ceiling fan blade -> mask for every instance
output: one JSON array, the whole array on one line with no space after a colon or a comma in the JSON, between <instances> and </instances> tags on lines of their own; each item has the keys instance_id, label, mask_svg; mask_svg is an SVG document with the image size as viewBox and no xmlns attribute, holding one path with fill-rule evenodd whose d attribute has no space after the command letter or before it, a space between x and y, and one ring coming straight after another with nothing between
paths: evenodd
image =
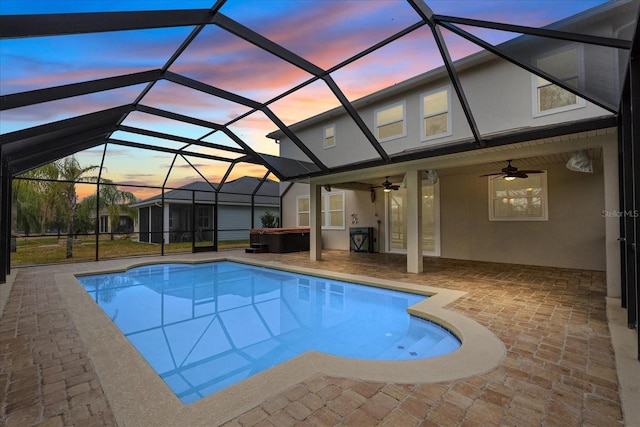
<instances>
[{"instance_id":1,"label":"ceiling fan blade","mask_svg":"<svg viewBox=\"0 0 640 427\"><path fill-rule=\"evenodd\" d=\"M393 190L397 190L401 187L398 185L392 185L388 187L391 188Z\"/></svg>"},{"instance_id":2,"label":"ceiling fan blade","mask_svg":"<svg viewBox=\"0 0 640 427\"><path fill-rule=\"evenodd\" d=\"M519 171L512 175L513 176L517 178L528 178L528 175L524 172L526 171Z\"/></svg>"},{"instance_id":3,"label":"ceiling fan blade","mask_svg":"<svg viewBox=\"0 0 640 427\"><path fill-rule=\"evenodd\" d=\"M501 175L505 175L505 173L503 172L499 172L497 173L493 173L481 175L479 177L496 176Z\"/></svg>"},{"instance_id":4,"label":"ceiling fan blade","mask_svg":"<svg viewBox=\"0 0 640 427\"><path fill-rule=\"evenodd\" d=\"M521 172L526 174L531 173L542 173L545 171L539 170L520 170L517 172Z\"/></svg>"}]
</instances>

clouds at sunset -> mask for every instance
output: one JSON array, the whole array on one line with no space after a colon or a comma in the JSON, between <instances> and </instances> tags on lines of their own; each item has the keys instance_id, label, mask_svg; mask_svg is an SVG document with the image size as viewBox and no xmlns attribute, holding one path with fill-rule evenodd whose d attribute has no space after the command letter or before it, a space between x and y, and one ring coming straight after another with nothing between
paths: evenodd
<instances>
[{"instance_id":1,"label":"clouds at sunset","mask_svg":"<svg viewBox=\"0 0 640 427\"><path fill-rule=\"evenodd\" d=\"M400 0L354 1L306 1L228 0L221 9L221 13L326 70L421 20L408 2ZM76 35L2 40L0 47L0 94L4 95L162 68L194 27L181 27ZM170 67L170 71L262 103L266 102L312 78L310 74L214 25L207 25ZM442 65L430 28L425 25L415 31L331 74L348 99L352 101ZM436 14L457 16L534 26L545 25L602 3L602 0L562 1L468 1L438 0L426 2ZM0 132L6 133L131 103L141 94L146 84L3 111ZM158 81L142 100L141 104L220 124L228 123L248 112L249 108L167 81ZM0 13L8 14L193 8L211 8L214 0L150 1L31 1L1 0ZM175 155L108 145L105 176L115 181L131 184L162 185ZM268 106L287 126L338 106L339 102L323 81L316 81ZM232 124L229 128L255 151L277 155L278 146L265 136L278 127L259 110ZM210 133L211 129L134 111L123 121L125 125L198 139ZM443 29L448 48L454 60L476 52L481 48ZM176 187L201 178L187 162L177 159L168 180ZM223 162L204 162L197 158L189 160L212 182L220 180L229 165ZM179 149L183 144L117 131L114 137ZM499 43L517 35L496 31L472 29L473 33L492 43ZM262 166L238 165L232 170L231 179L247 174L261 177L265 172ZM100 147L77 155L83 164L101 164L102 152ZM203 140L234 147L239 146L220 131ZM238 155L192 146L187 150L233 158Z\"/></svg>"}]
</instances>

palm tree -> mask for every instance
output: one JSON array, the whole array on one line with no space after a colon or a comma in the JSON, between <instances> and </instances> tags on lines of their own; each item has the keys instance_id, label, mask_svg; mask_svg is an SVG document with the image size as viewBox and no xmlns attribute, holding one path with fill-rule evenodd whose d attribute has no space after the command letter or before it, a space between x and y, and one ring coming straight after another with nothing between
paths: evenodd
<instances>
[{"instance_id":1,"label":"palm tree","mask_svg":"<svg viewBox=\"0 0 640 427\"><path fill-rule=\"evenodd\" d=\"M137 198L133 193L117 189L119 188L110 180L105 179L102 184L101 199L108 212L111 232L111 240L113 240L113 232L118 228L121 215L125 214L135 219L137 212L137 210L130 208L129 205L136 202Z\"/></svg>"},{"instance_id":2,"label":"palm tree","mask_svg":"<svg viewBox=\"0 0 640 427\"><path fill-rule=\"evenodd\" d=\"M111 233L111 241L114 237L114 231L118 229L120 219L121 215L127 215L135 219L137 214L137 210L130 208L129 205L136 202L137 198L133 193L121 190L109 179L102 179L100 185L100 212L105 208L108 214ZM96 207L96 193L85 198L82 203L91 207L95 213Z\"/></svg>"},{"instance_id":3,"label":"palm tree","mask_svg":"<svg viewBox=\"0 0 640 427\"><path fill-rule=\"evenodd\" d=\"M99 166L93 165L82 168L78 161L72 156L55 163L58 168L61 192L65 206L65 211L67 223L67 237L66 258L73 258L73 234L74 216L77 206L77 202L76 183L83 182L96 182L98 177L88 176L84 175L99 168Z\"/></svg>"}]
</instances>

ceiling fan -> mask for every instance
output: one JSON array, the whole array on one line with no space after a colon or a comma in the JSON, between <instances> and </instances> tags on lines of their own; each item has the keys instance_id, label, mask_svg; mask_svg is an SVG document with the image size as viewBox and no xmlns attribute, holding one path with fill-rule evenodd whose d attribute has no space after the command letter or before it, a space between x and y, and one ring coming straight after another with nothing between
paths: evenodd
<instances>
[{"instance_id":1,"label":"ceiling fan","mask_svg":"<svg viewBox=\"0 0 640 427\"><path fill-rule=\"evenodd\" d=\"M538 170L520 170L516 167L511 165L512 160L507 160L508 164L506 167L501 170L501 172L488 174L480 175L480 177L492 176L496 179L502 176L507 181L513 180L517 178L527 178L529 173L541 173L544 171Z\"/></svg>"},{"instance_id":2,"label":"ceiling fan","mask_svg":"<svg viewBox=\"0 0 640 427\"><path fill-rule=\"evenodd\" d=\"M401 187L399 185L395 185L390 182L387 175L387 177L385 177L385 181L378 186L375 186L371 187L372 190L376 188L383 188L384 193L385 192L389 192L393 190L397 190Z\"/></svg>"}]
</instances>

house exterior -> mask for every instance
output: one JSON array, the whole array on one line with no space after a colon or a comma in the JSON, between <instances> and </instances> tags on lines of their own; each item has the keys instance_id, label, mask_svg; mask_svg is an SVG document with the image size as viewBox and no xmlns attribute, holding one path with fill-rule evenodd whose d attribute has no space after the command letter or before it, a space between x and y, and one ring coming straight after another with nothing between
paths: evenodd
<instances>
[{"instance_id":1,"label":"house exterior","mask_svg":"<svg viewBox=\"0 0 640 427\"><path fill-rule=\"evenodd\" d=\"M609 99L613 103L607 88L601 88L601 105L589 101L497 56L485 51L454 61L454 67L480 133L485 140L497 139L503 143L473 150L459 147L473 145L474 131L445 66L354 101L355 110L389 156L406 157L407 161L369 167L352 166L367 163L376 157L376 150L343 108L333 109L289 127L333 173L280 184L287 190L282 199L283 227L311 227L311 259L320 259L322 249L350 250L352 227L371 228L374 251L407 253L407 271L422 272L422 255L469 260L573 268L607 271L607 284L610 297L620 295L619 197L618 180L618 134L615 114L605 107ZM577 89L598 85L597 71L585 58L594 58L593 46L570 41L530 44L525 36L501 44L503 51L525 52L532 64ZM559 22L555 28L590 28L589 33L611 38L634 28L613 19L605 8ZM309 161L287 134L277 131L267 135L279 142L280 157ZM622 85L625 70L620 56L601 56ZM496 174L508 166L508 159L517 169L534 171L514 179ZM577 171L566 168L578 157L587 155L593 171ZM413 159L412 152L432 149L439 154Z\"/></svg>"},{"instance_id":2,"label":"house exterior","mask_svg":"<svg viewBox=\"0 0 640 427\"><path fill-rule=\"evenodd\" d=\"M135 227L135 220L129 215L125 213L120 214L118 220L118 224L116 228L112 227L111 220L109 215L106 209L102 209L99 216L99 234L112 234L129 235L134 233ZM91 220L95 220L95 216L93 216Z\"/></svg>"},{"instance_id":3,"label":"house exterior","mask_svg":"<svg viewBox=\"0 0 640 427\"><path fill-rule=\"evenodd\" d=\"M158 243L165 243L192 242L194 237L197 243L214 241L214 209L217 204L217 229L219 241L240 240L249 239L249 229L262 227L260 216L267 211L279 216L279 186L277 182L267 179L260 187L260 178L247 176L225 183L217 194L208 182L194 182L173 190L152 197L131 206L138 209L138 220L135 228L141 242Z\"/></svg>"}]
</instances>

